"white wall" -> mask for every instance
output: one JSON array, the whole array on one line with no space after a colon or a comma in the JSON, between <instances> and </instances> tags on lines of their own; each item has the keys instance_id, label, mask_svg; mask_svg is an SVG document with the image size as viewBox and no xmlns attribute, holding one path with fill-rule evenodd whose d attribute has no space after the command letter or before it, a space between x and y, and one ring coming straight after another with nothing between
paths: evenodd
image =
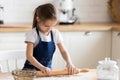
<instances>
[{"instance_id":1,"label":"white wall","mask_svg":"<svg viewBox=\"0 0 120 80\"><path fill-rule=\"evenodd\" d=\"M3 7L4 5L4 21L5 23L10 22L32 22L33 12L35 8L36 7L41 4L49 2L55 3L58 1L56 0L0 0L0 3ZM79 21L82 22L106 22L110 21L110 18L107 12L107 1L109 0L74 0L74 5L76 9L75 14L79 17Z\"/></svg>"},{"instance_id":2,"label":"white wall","mask_svg":"<svg viewBox=\"0 0 120 80\"><path fill-rule=\"evenodd\" d=\"M74 0L74 4L76 5L74 5L77 9L76 10L76 14L79 16L80 22L107 22L111 21L109 14L108 15L107 2L110 0Z\"/></svg>"}]
</instances>

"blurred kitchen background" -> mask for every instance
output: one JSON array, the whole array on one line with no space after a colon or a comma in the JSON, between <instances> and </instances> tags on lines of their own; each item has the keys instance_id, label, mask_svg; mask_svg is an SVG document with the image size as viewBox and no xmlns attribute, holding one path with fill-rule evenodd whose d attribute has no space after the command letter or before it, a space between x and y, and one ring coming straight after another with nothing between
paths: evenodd
<instances>
[{"instance_id":1,"label":"blurred kitchen background","mask_svg":"<svg viewBox=\"0 0 120 80\"><path fill-rule=\"evenodd\" d=\"M3 22L5 23L0 25L0 60L3 60L8 58L9 56L11 60L12 59L15 58L20 60L19 58L25 57L26 44L24 43L25 37L25 33L30 30L32 29L31 26L33 18L34 10L37 6L43 4L47 3L51 3L55 5L58 9L59 13L58 17L60 22L65 23L70 23L70 25L58 25L54 28L57 28L61 33L63 37L65 46L69 52L73 62L77 68L93 68L95 69L98 64L98 61L102 60L106 57L110 57L110 58L115 60L119 63L119 67L120 65L120 36L120 24L118 23L113 22L110 15L108 11L108 6L110 9L117 9L110 7L108 5L108 1L111 2L109 5L113 2L117 4L119 10L119 3L114 1L118 1L118 0L0 0L0 17L1 23ZM3 71L11 71L15 69L16 67L21 69L24 63L25 59L24 59L19 62L15 60L14 64L17 63L17 66L13 66L13 61L7 60L7 63L5 63L2 61L0 61L0 65L8 66L10 67L2 67L4 68L0 70ZM60 55L58 50L56 50L55 55L53 59L53 69L61 69L65 68L65 66L64 61ZM117 14L115 17L116 19L117 17L120 23L120 16ZM17 67L18 64L21 67Z\"/></svg>"},{"instance_id":2,"label":"blurred kitchen background","mask_svg":"<svg viewBox=\"0 0 120 80\"><path fill-rule=\"evenodd\" d=\"M5 23L14 22L14 23L16 22L23 23L28 22L26 23L31 22L32 22L33 12L36 7L41 4L48 3L48 2L52 3L58 7L59 8L60 8L59 5L60 5L60 1L64 2L64 0L0 0L0 6L4 7L4 21ZM109 15L108 14L107 4L108 0L68 0L68 2L67 4L71 4L72 3L68 3L71 1L73 2L72 5L72 8L75 8L74 15L76 15L78 18L78 22L110 22L111 20ZM71 6L67 5L69 9L69 7Z\"/></svg>"}]
</instances>

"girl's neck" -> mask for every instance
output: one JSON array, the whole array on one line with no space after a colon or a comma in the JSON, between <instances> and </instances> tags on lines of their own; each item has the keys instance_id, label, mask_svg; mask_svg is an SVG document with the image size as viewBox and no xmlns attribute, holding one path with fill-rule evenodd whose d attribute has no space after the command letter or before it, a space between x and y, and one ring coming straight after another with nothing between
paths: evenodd
<instances>
[{"instance_id":1,"label":"girl's neck","mask_svg":"<svg viewBox=\"0 0 120 80\"><path fill-rule=\"evenodd\" d=\"M39 30L42 34L43 35L47 36L49 33L50 32L46 32L40 31L42 30L38 27L37 26L38 32Z\"/></svg>"},{"instance_id":2,"label":"girl's neck","mask_svg":"<svg viewBox=\"0 0 120 80\"><path fill-rule=\"evenodd\" d=\"M44 35L47 36L49 33L50 32L40 32Z\"/></svg>"}]
</instances>

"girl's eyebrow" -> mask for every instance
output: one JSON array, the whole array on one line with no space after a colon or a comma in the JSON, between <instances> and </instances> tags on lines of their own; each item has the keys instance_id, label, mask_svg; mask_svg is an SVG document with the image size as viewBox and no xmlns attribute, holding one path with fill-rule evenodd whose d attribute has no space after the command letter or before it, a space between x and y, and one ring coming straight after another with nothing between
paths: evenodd
<instances>
[{"instance_id":1,"label":"girl's eyebrow","mask_svg":"<svg viewBox=\"0 0 120 80\"><path fill-rule=\"evenodd\" d=\"M50 27L53 26L51 27L58 25L56 24L52 25L48 25L44 23L45 27Z\"/></svg>"}]
</instances>

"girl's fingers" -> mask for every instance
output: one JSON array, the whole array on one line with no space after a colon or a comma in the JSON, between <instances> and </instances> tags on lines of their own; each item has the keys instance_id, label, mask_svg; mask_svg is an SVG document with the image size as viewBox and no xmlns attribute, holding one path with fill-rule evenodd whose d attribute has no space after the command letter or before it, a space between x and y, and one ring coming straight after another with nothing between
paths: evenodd
<instances>
[{"instance_id":1,"label":"girl's fingers","mask_svg":"<svg viewBox=\"0 0 120 80\"><path fill-rule=\"evenodd\" d=\"M66 68L68 71L68 73L69 75L77 73L76 72L76 67L72 64L67 64Z\"/></svg>"},{"instance_id":2,"label":"girl's fingers","mask_svg":"<svg viewBox=\"0 0 120 80\"><path fill-rule=\"evenodd\" d=\"M51 69L45 67L45 68L42 69L42 72L48 74L50 74L51 70Z\"/></svg>"},{"instance_id":3,"label":"girl's fingers","mask_svg":"<svg viewBox=\"0 0 120 80\"><path fill-rule=\"evenodd\" d=\"M69 67L68 70L69 74L74 74L76 70L76 68L74 67Z\"/></svg>"},{"instance_id":4,"label":"girl's fingers","mask_svg":"<svg viewBox=\"0 0 120 80\"><path fill-rule=\"evenodd\" d=\"M72 74L72 68L70 67L68 67L68 71L69 75Z\"/></svg>"}]
</instances>

